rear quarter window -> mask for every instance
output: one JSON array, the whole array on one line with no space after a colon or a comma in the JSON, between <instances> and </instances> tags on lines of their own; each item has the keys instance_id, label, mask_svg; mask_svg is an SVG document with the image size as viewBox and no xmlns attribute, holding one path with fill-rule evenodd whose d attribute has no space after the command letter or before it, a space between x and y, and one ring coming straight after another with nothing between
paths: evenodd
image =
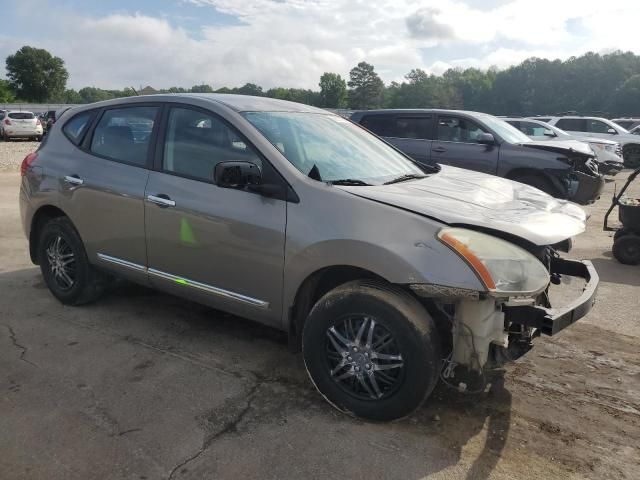
<instances>
[{"instance_id":1,"label":"rear quarter window","mask_svg":"<svg viewBox=\"0 0 640 480\"><path fill-rule=\"evenodd\" d=\"M583 119L578 119L564 118L558 120L556 124L557 127L563 130L570 131L577 131L586 132L586 121Z\"/></svg>"},{"instance_id":2,"label":"rear quarter window","mask_svg":"<svg viewBox=\"0 0 640 480\"><path fill-rule=\"evenodd\" d=\"M71 118L63 127L63 131L65 135L70 141L76 145L80 144L93 117L96 112L90 111L92 112L86 112L80 113Z\"/></svg>"}]
</instances>

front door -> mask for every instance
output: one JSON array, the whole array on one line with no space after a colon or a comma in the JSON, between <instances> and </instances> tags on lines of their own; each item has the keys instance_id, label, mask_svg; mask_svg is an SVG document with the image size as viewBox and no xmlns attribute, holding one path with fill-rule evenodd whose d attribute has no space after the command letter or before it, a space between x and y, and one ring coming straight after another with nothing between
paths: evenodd
<instances>
[{"instance_id":1,"label":"front door","mask_svg":"<svg viewBox=\"0 0 640 480\"><path fill-rule=\"evenodd\" d=\"M221 161L243 160L255 163L264 171L271 167L235 129L214 113L189 107L175 106L168 109L166 131L159 147L162 159L160 171L151 172L145 194L145 219L150 281L158 287L239 315L278 325L281 319L285 232L286 224L286 202L243 190L217 187L213 182L214 167Z\"/></svg>"},{"instance_id":2,"label":"front door","mask_svg":"<svg viewBox=\"0 0 640 480\"><path fill-rule=\"evenodd\" d=\"M437 123L437 140L433 141L431 147L431 161L437 163L478 171L495 175L497 171L499 152L499 146L481 144L476 141L481 133L491 133L477 123L467 118L453 115L439 115Z\"/></svg>"}]
</instances>

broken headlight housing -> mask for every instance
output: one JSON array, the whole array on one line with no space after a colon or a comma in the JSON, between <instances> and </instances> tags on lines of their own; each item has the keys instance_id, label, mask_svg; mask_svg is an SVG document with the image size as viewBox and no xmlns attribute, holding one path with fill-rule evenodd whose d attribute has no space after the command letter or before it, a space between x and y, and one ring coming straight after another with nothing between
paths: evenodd
<instances>
[{"instance_id":1,"label":"broken headlight housing","mask_svg":"<svg viewBox=\"0 0 640 480\"><path fill-rule=\"evenodd\" d=\"M522 248L499 238L472 230L460 228L444 228L438 232L438 239L450 248L462 258L476 274L490 293L496 296L512 296L535 295L547 288L550 279L548 271L542 263L534 256Z\"/></svg>"}]
</instances>

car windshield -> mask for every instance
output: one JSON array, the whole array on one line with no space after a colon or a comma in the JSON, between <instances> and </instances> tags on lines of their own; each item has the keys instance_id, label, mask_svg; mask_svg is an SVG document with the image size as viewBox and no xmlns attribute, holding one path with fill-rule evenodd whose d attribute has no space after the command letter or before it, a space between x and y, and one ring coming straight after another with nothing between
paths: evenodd
<instances>
[{"instance_id":1,"label":"car windshield","mask_svg":"<svg viewBox=\"0 0 640 480\"><path fill-rule=\"evenodd\" d=\"M506 142L512 144L516 144L528 142L532 140L519 130L501 119L500 119L491 115L482 114L477 116L482 122L501 137Z\"/></svg>"},{"instance_id":2,"label":"car windshield","mask_svg":"<svg viewBox=\"0 0 640 480\"><path fill-rule=\"evenodd\" d=\"M246 112L242 115L253 125L302 173L316 179L329 182L343 182L353 185L375 185L393 181L400 181L425 176L425 171L416 164L376 137L350 121L336 115L327 114L290 112Z\"/></svg>"}]
</instances>

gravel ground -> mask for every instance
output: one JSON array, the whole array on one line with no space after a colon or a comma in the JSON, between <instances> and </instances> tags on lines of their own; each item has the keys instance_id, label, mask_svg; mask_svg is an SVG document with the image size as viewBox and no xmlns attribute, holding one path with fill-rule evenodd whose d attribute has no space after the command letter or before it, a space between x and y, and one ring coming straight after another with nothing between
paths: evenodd
<instances>
[{"instance_id":1,"label":"gravel ground","mask_svg":"<svg viewBox=\"0 0 640 480\"><path fill-rule=\"evenodd\" d=\"M601 277L598 300L590 315L556 336L537 339L535 349L493 376L490 393L466 396L439 386L432 397L410 418L385 424L360 421L335 412L320 396L308 381L300 355L288 354L286 339L280 332L142 287L121 285L90 306L66 307L57 302L46 289L38 268L31 265L17 206L20 177L16 171L0 174L0 479L107 479L302 478L473 480L553 479L638 480L640 469L640 267L622 266L611 257L612 234L602 231L602 218L614 188L609 182L602 199L588 209L592 215L586 232L578 237L570 257L592 259ZM27 143L0 144L13 171L29 149Z\"/></svg>"},{"instance_id":2,"label":"gravel ground","mask_svg":"<svg viewBox=\"0 0 640 480\"><path fill-rule=\"evenodd\" d=\"M0 140L0 172L4 172L17 171L19 168L22 161L27 154L33 152L39 147L40 143L38 142L23 140L14 140L7 142Z\"/></svg>"}]
</instances>

